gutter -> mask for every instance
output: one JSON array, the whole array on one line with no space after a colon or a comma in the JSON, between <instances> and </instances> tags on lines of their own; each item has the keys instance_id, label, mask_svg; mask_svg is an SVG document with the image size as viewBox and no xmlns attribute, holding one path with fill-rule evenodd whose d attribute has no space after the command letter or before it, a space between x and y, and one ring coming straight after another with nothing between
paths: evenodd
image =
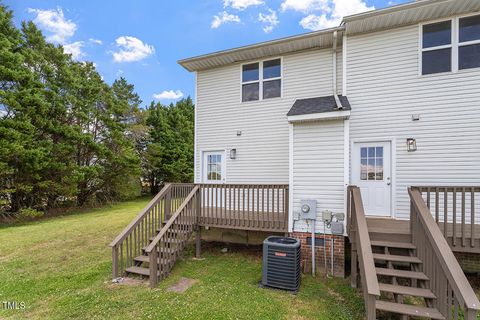
<instances>
[{"instance_id":1,"label":"gutter","mask_svg":"<svg viewBox=\"0 0 480 320\"><path fill-rule=\"evenodd\" d=\"M404 4L400 4L392 6L382 9L373 10L356 14L351 15L343 17L342 24L343 24L357 20L373 17L380 15L397 12L409 9L413 9L418 8L425 6L448 2L453 0L415 0L417 1L409 2Z\"/></svg>"},{"instance_id":2,"label":"gutter","mask_svg":"<svg viewBox=\"0 0 480 320\"><path fill-rule=\"evenodd\" d=\"M333 34L333 94L336 104L338 110L343 110L343 107L337 94L337 44L338 32L336 29Z\"/></svg>"}]
</instances>

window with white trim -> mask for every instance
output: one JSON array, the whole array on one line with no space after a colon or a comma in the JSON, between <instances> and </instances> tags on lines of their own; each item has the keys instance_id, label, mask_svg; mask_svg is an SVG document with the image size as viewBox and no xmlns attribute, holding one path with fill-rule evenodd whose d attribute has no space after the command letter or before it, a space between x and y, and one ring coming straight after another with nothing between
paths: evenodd
<instances>
[{"instance_id":1,"label":"window with white trim","mask_svg":"<svg viewBox=\"0 0 480 320\"><path fill-rule=\"evenodd\" d=\"M281 59L275 59L252 63L242 65L242 102L254 101L280 97L281 95L282 76L281 71Z\"/></svg>"},{"instance_id":2,"label":"window with white trim","mask_svg":"<svg viewBox=\"0 0 480 320\"><path fill-rule=\"evenodd\" d=\"M422 36L421 51L421 73L424 75L461 70L480 67L480 15L461 17L449 20L423 25L421 31Z\"/></svg>"},{"instance_id":3,"label":"window with white trim","mask_svg":"<svg viewBox=\"0 0 480 320\"><path fill-rule=\"evenodd\" d=\"M452 63L452 20L425 25L423 25L422 32L422 74L424 75L451 71Z\"/></svg>"},{"instance_id":4,"label":"window with white trim","mask_svg":"<svg viewBox=\"0 0 480 320\"><path fill-rule=\"evenodd\" d=\"M462 18L459 19L459 38L458 48L459 70L480 67L480 15L475 16L471 16Z\"/></svg>"}]
</instances>

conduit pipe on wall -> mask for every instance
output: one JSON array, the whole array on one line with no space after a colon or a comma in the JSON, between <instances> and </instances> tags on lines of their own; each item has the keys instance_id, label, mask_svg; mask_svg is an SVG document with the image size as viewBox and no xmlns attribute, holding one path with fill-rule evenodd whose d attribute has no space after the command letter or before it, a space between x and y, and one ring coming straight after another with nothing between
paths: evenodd
<instances>
[{"instance_id":1,"label":"conduit pipe on wall","mask_svg":"<svg viewBox=\"0 0 480 320\"><path fill-rule=\"evenodd\" d=\"M333 95L336 103L337 109L341 110L344 108L343 107L337 94L337 44L338 32L336 29L333 34L333 62L332 60L333 66Z\"/></svg>"}]
</instances>

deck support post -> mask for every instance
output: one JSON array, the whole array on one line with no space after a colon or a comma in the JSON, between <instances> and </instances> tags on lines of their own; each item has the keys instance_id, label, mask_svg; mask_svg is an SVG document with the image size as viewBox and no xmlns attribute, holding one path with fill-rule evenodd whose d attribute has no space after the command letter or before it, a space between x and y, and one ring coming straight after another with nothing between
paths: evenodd
<instances>
[{"instance_id":1,"label":"deck support post","mask_svg":"<svg viewBox=\"0 0 480 320\"><path fill-rule=\"evenodd\" d=\"M356 288L358 287L358 278L357 274L358 266L357 259L358 259L357 255L357 251L355 247L355 245L353 242L352 246L351 255L351 287Z\"/></svg>"},{"instance_id":2,"label":"deck support post","mask_svg":"<svg viewBox=\"0 0 480 320\"><path fill-rule=\"evenodd\" d=\"M195 255L197 259L201 257L201 227L199 226L197 226L196 235L195 234L196 244L196 250Z\"/></svg>"},{"instance_id":3,"label":"deck support post","mask_svg":"<svg viewBox=\"0 0 480 320\"><path fill-rule=\"evenodd\" d=\"M201 207L202 201L201 197L202 193L201 190L203 189L199 189L197 192L195 206L196 204L196 233L195 237L196 243L196 248L195 255L197 259L201 257L201 228L200 224L201 216L201 212L202 208Z\"/></svg>"},{"instance_id":4,"label":"deck support post","mask_svg":"<svg viewBox=\"0 0 480 320\"><path fill-rule=\"evenodd\" d=\"M368 320L376 320L376 297L371 295L368 295L366 299L367 301L366 305L367 317Z\"/></svg>"},{"instance_id":5,"label":"deck support post","mask_svg":"<svg viewBox=\"0 0 480 320\"><path fill-rule=\"evenodd\" d=\"M149 277L150 287L153 288L157 286L158 282L158 275L157 271L158 267L158 262L157 247L155 247L149 254L149 269L150 273Z\"/></svg>"},{"instance_id":6,"label":"deck support post","mask_svg":"<svg viewBox=\"0 0 480 320\"><path fill-rule=\"evenodd\" d=\"M113 279L117 278L118 276L118 248L117 246L113 246L112 249L112 275Z\"/></svg>"}]
</instances>

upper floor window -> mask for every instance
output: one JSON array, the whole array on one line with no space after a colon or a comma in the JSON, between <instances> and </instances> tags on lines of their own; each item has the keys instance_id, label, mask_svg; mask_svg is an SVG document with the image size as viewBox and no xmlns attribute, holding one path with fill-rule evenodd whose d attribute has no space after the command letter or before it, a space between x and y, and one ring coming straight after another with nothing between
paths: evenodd
<instances>
[{"instance_id":1,"label":"upper floor window","mask_svg":"<svg viewBox=\"0 0 480 320\"><path fill-rule=\"evenodd\" d=\"M242 65L242 102L253 101L272 98L281 97L281 59L273 59L275 60L270 60L247 64Z\"/></svg>"},{"instance_id":2,"label":"upper floor window","mask_svg":"<svg viewBox=\"0 0 480 320\"><path fill-rule=\"evenodd\" d=\"M445 72L455 71L464 69L480 67L480 15L477 15L429 24L422 25L422 46L421 50L422 70L423 75Z\"/></svg>"},{"instance_id":3,"label":"upper floor window","mask_svg":"<svg viewBox=\"0 0 480 320\"><path fill-rule=\"evenodd\" d=\"M436 23L423 26L422 62L422 74L430 74L451 71L452 41L452 21L446 21L444 22Z\"/></svg>"},{"instance_id":4,"label":"upper floor window","mask_svg":"<svg viewBox=\"0 0 480 320\"><path fill-rule=\"evenodd\" d=\"M464 69L480 67L480 15L475 16L467 17L459 19L459 70Z\"/></svg>"}]
</instances>

